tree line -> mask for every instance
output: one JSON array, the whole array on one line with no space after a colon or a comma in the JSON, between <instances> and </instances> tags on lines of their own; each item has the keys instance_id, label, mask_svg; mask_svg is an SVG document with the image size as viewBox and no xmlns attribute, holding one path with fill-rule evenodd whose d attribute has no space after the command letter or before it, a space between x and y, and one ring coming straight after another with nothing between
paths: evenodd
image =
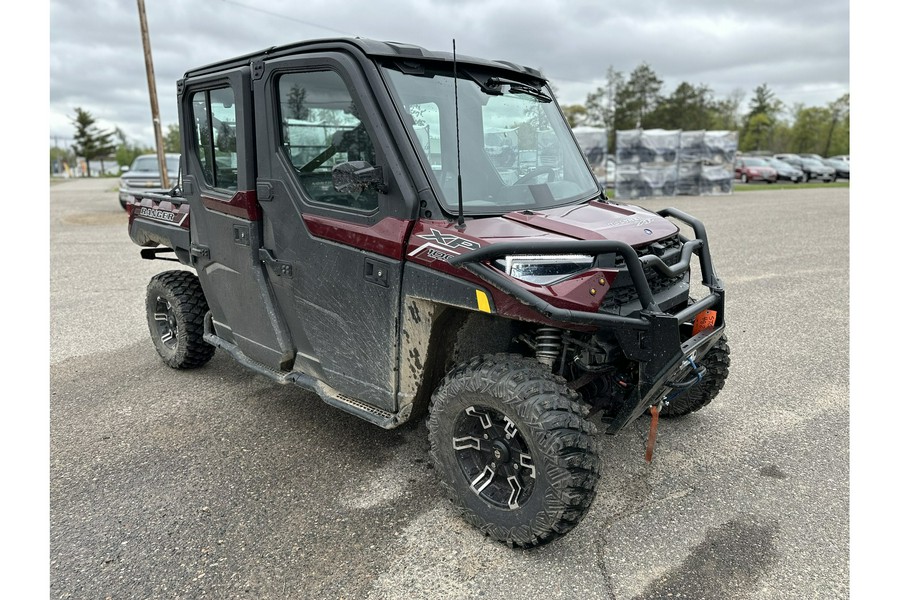
<instances>
[{"instance_id":1,"label":"tree line","mask_svg":"<svg viewBox=\"0 0 900 600\"><path fill-rule=\"evenodd\" d=\"M50 149L51 170L53 164L64 163L74 167L77 159L84 159L86 164L86 175L90 177L90 161L100 161L102 175L105 170L105 161L113 162L121 167L131 165L136 157L143 154L156 154L156 149L151 146L144 146L129 139L121 128L117 126L112 129L101 129L93 115L77 106L71 121L75 129L72 146L65 148L54 147ZM166 153L181 153L180 131L177 124L169 124L164 137L164 147Z\"/></svg>"},{"instance_id":2,"label":"tree line","mask_svg":"<svg viewBox=\"0 0 900 600\"><path fill-rule=\"evenodd\" d=\"M725 98L717 98L707 85L682 82L669 94L663 93L663 82L647 63L642 63L627 76L611 67L607 71L605 84L588 94L583 104L564 105L562 109L571 127L582 125L604 127L609 131L610 150L615 151L615 132L629 129L710 130L739 131L739 149L744 152L759 151L801 153L815 153L825 156L849 154L849 94L845 94L825 106L809 107L799 103L788 108L765 83L755 88L746 112L741 111L746 92L737 89Z\"/></svg>"}]
</instances>

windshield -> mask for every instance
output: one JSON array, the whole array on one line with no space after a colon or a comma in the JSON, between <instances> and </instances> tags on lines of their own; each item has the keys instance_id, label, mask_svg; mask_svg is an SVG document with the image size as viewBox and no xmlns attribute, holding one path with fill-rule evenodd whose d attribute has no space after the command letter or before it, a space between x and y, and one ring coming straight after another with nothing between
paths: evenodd
<instances>
[{"instance_id":1,"label":"windshield","mask_svg":"<svg viewBox=\"0 0 900 600\"><path fill-rule=\"evenodd\" d=\"M135 159L130 169L133 172L159 173L158 162L158 158L154 155L150 156L141 156ZM177 174L179 167L179 158L167 156L166 158L167 172L170 174Z\"/></svg>"},{"instance_id":2,"label":"windshield","mask_svg":"<svg viewBox=\"0 0 900 600\"><path fill-rule=\"evenodd\" d=\"M599 193L599 188L556 104L550 100L547 87L538 88L503 78L474 73L480 84L460 71L458 83L460 158L463 194L463 211L467 214L487 214L515 210L548 208L586 199ZM398 95L401 112L417 144L423 160L430 169L439 199L446 211L456 214L458 206L457 131L454 102L454 83L452 71L427 71L422 75L413 75L387 68L386 72Z\"/></svg>"},{"instance_id":3,"label":"windshield","mask_svg":"<svg viewBox=\"0 0 900 600\"><path fill-rule=\"evenodd\" d=\"M744 159L744 165L747 166L761 167L762 166L769 166L761 159Z\"/></svg>"}]
</instances>

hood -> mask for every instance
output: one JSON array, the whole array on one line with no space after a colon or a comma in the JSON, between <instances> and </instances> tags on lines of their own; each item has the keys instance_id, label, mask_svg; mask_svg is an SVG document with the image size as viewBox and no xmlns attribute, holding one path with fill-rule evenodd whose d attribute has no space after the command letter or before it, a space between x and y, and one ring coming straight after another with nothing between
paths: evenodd
<instances>
[{"instance_id":1,"label":"hood","mask_svg":"<svg viewBox=\"0 0 900 600\"><path fill-rule=\"evenodd\" d=\"M670 236L680 231L675 224L651 211L636 206L611 204L594 201L574 207L568 207L535 212L527 211L513 212L503 216L502 219L515 222L540 231L545 231L566 238L584 240L614 240L623 242L633 246L641 246Z\"/></svg>"},{"instance_id":2,"label":"hood","mask_svg":"<svg viewBox=\"0 0 900 600\"><path fill-rule=\"evenodd\" d=\"M637 247L643 246L677 233L679 229L674 223L652 212L637 206L612 204L592 201L585 204L538 211L517 211L496 217L473 218L466 221L466 227L462 235L479 246L502 242L513 242L520 240L615 240ZM443 222L420 222L425 231L439 229L455 234L460 234L454 227Z\"/></svg>"}]
</instances>

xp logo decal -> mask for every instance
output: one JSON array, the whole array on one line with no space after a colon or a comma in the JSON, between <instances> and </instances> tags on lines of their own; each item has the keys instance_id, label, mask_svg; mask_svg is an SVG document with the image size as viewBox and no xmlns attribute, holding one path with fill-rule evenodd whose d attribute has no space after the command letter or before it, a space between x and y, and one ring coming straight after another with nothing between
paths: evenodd
<instances>
[{"instance_id":1,"label":"xp logo decal","mask_svg":"<svg viewBox=\"0 0 900 600\"><path fill-rule=\"evenodd\" d=\"M430 229L430 235L418 235L416 236L428 242L410 253L411 257L427 250L426 256L433 260L441 260L446 261L454 256L459 254L459 250L475 250L481 247L479 243L448 233L443 233L434 229Z\"/></svg>"},{"instance_id":2,"label":"xp logo decal","mask_svg":"<svg viewBox=\"0 0 900 600\"><path fill-rule=\"evenodd\" d=\"M480 248L480 244L476 242L447 233L442 233L436 229L431 229L431 235L419 235L418 237L445 247L452 249L460 248L470 250L475 250Z\"/></svg>"}]
</instances>

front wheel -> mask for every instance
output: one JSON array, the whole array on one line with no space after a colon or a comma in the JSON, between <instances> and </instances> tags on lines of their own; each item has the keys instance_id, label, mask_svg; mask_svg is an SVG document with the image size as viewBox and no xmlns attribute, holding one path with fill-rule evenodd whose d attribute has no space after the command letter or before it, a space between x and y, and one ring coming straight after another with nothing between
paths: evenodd
<instances>
[{"instance_id":1,"label":"front wheel","mask_svg":"<svg viewBox=\"0 0 900 600\"><path fill-rule=\"evenodd\" d=\"M594 497L599 468L595 425L586 420L589 408L567 384L534 360L515 355L489 355L476 358L450 371L433 395L428 422L431 453L447 496L469 523L487 535L512 547L532 547L552 541L570 531L585 515Z\"/></svg>"},{"instance_id":2,"label":"front wheel","mask_svg":"<svg viewBox=\"0 0 900 600\"><path fill-rule=\"evenodd\" d=\"M216 348L203 340L204 319L209 308L198 279L194 274L188 271L167 271L152 277L147 289L146 306L148 323L152 340L157 351L167 366L178 369L187 369L199 367L207 363L213 355Z\"/></svg>"}]
</instances>

